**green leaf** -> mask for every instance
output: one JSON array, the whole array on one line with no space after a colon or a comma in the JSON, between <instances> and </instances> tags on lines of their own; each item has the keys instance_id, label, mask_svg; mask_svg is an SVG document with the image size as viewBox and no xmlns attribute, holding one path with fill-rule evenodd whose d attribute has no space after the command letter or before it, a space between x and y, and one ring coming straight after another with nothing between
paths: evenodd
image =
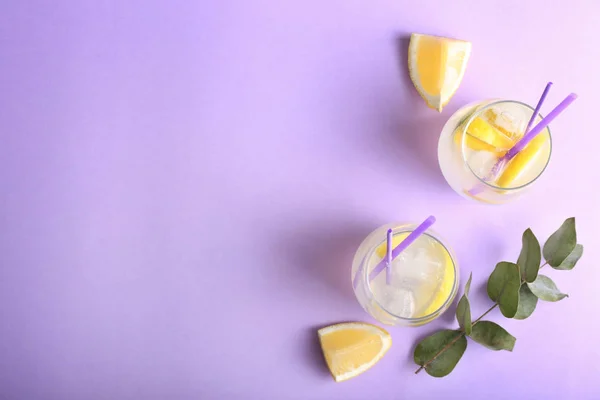
<instances>
[{"instance_id":1,"label":"green leaf","mask_svg":"<svg viewBox=\"0 0 600 400\"><path fill-rule=\"evenodd\" d=\"M466 295L463 295L460 300L457 306L456 313L456 317L460 327L467 335L471 335L471 329L472 331L470 306L469 301Z\"/></svg>"},{"instance_id":2,"label":"green leaf","mask_svg":"<svg viewBox=\"0 0 600 400\"><path fill-rule=\"evenodd\" d=\"M478 343L492 350L503 350L512 351L516 342L516 338L510 334L503 328L494 322L488 321L481 321L476 324L473 327L471 338Z\"/></svg>"},{"instance_id":3,"label":"green leaf","mask_svg":"<svg viewBox=\"0 0 600 400\"><path fill-rule=\"evenodd\" d=\"M537 279L532 283L527 284L532 293L536 296L541 300L553 302L559 301L568 296L567 294L561 293L554 282L548 277L544 275L538 275Z\"/></svg>"},{"instance_id":4,"label":"green leaf","mask_svg":"<svg viewBox=\"0 0 600 400\"><path fill-rule=\"evenodd\" d=\"M528 318L532 314L536 307L538 300L538 298L532 293L527 284L523 284L520 289L519 294L519 302L517 312L513 318L521 320Z\"/></svg>"},{"instance_id":5,"label":"green leaf","mask_svg":"<svg viewBox=\"0 0 600 400\"><path fill-rule=\"evenodd\" d=\"M470 289L470 287L472 279L472 274L471 272L469 278L465 284L464 295L468 296Z\"/></svg>"},{"instance_id":6,"label":"green leaf","mask_svg":"<svg viewBox=\"0 0 600 400\"><path fill-rule=\"evenodd\" d=\"M465 285L464 293L459 302L457 306L456 313L456 317L460 327L467 335L470 335L472 326L471 317L470 306L468 298L468 295L472 278L472 273L471 273L467 282Z\"/></svg>"},{"instance_id":7,"label":"green leaf","mask_svg":"<svg viewBox=\"0 0 600 400\"><path fill-rule=\"evenodd\" d=\"M442 377L448 375L453 370L465 351L467 346L467 339L460 331L452 330L441 330L422 340L416 347L414 353L414 360L416 364L423 366L428 374L435 377Z\"/></svg>"},{"instance_id":8,"label":"green leaf","mask_svg":"<svg viewBox=\"0 0 600 400\"><path fill-rule=\"evenodd\" d=\"M527 282L533 282L537 276L540 267L541 257L541 251L539 242L529 227L523 234L522 239L522 248L517 262L520 271L521 279Z\"/></svg>"},{"instance_id":9,"label":"green leaf","mask_svg":"<svg viewBox=\"0 0 600 400\"><path fill-rule=\"evenodd\" d=\"M575 223L575 218L572 217L564 221L564 222L558 230L551 235L544 245L543 250L543 254L546 261L553 267L557 267L572 253L577 243Z\"/></svg>"},{"instance_id":10,"label":"green leaf","mask_svg":"<svg viewBox=\"0 0 600 400\"><path fill-rule=\"evenodd\" d=\"M490 299L498 303L501 311L504 316L508 318L513 318L517 311L519 299L519 291L521 282L518 267L516 264L508 262L499 262L490 276L487 285L487 292Z\"/></svg>"},{"instance_id":11,"label":"green leaf","mask_svg":"<svg viewBox=\"0 0 600 400\"><path fill-rule=\"evenodd\" d=\"M557 267L551 266L555 269L560 270L569 270L573 269L576 264L581 257L583 253L583 247L581 244L577 244L571 253L567 257L567 258L562 261L560 265L556 266Z\"/></svg>"}]
</instances>

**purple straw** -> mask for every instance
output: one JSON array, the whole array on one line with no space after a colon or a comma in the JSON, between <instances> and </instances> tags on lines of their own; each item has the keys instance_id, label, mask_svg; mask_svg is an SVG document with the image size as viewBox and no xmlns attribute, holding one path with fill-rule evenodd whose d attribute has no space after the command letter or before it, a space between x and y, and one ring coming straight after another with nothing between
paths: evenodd
<instances>
[{"instance_id":1,"label":"purple straw","mask_svg":"<svg viewBox=\"0 0 600 400\"><path fill-rule=\"evenodd\" d=\"M392 260L394 259L411 244L429 228L436 220L434 216L430 216L416 228L400 243L392 250ZM387 260L385 257L371 272L369 275L369 281L373 280L374 278L386 268ZM353 282L353 287L356 289L362 275L364 263L362 263L354 277Z\"/></svg>"},{"instance_id":2,"label":"purple straw","mask_svg":"<svg viewBox=\"0 0 600 400\"><path fill-rule=\"evenodd\" d=\"M553 84L552 82L548 82L538 102L532 115L524 132L525 135L529 132L536 118L539 113L541 108L550 89Z\"/></svg>"},{"instance_id":3,"label":"purple straw","mask_svg":"<svg viewBox=\"0 0 600 400\"><path fill-rule=\"evenodd\" d=\"M509 161L521 151L559 115L578 97L575 93L571 93L530 131L506 153L503 159Z\"/></svg>"},{"instance_id":4,"label":"purple straw","mask_svg":"<svg viewBox=\"0 0 600 400\"><path fill-rule=\"evenodd\" d=\"M388 285L391 284L391 277L392 271L391 273L392 255L392 241L393 231L394 230L390 229L387 232L387 247L386 268L386 282Z\"/></svg>"}]
</instances>

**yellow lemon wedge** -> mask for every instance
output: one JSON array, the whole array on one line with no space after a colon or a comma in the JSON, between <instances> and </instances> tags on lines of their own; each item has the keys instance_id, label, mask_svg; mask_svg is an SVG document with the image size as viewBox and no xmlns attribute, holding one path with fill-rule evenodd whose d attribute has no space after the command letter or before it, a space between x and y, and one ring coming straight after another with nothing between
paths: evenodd
<instances>
[{"instance_id":1,"label":"yellow lemon wedge","mask_svg":"<svg viewBox=\"0 0 600 400\"><path fill-rule=\"evenodd\" d=\"M463 135L465 138L465 145L472 150L493 152L497 150L494 146L468 134L465 135L459 128L455 133L454 138L455 142L458 146L462 146Z\"/></svg>"},{"instance_id":2,"label":"yellow lemon wedge","mask_svg":"<svg viewBox=\"0 0 600 400\"><path fill-rule=\"evenodd\" d=\"M549 135L547 131L537 136L522 150L510 161L500 176L497 181L497 186L505 188L514 187L527 182L521 182L531 166L535 164L536 160L543 154L549 152L549 147L545 146L549 140Z\"/></svg>"},{"instance_id":3,"label":"yellow lemon wedge","mask_svg":"<svg viewBox=\"0 0 600 400\"><path fill-rule=\"evenodd\" d=\"M351 322L332 325L318 330L318 334L325 359L328 367L333 377L336 382L344 381L359 375L375 365L385 354L391 346L392 342L391 337L387 331L372 324L357 322Z\"/></svg>"},{"instance_id":4,"label":"yellow lemon wedge","mask_svg":"<svg viewBox=\"0 0 600 400\"><path fill-rule=\"evenodd\" d=\"M408 54L408 66L411 79L416 89L426 102L428 106L441 112L443 108L453 96L461 83L471 51L471 43L466 41L458 40L442 37L419 34L411 34Z\"/></svg>"},{"instance_id":5,"label":"yellow lemon wedge","mask_svg":"<svg viewBox=\"0 0 600 400\"><path fill-rule=\"evenodd\" d=\"M498 129L481 117L475 117L468 125L466 129L467 139L466 145L482 142L492 147L492 151L509 150L515 143L512 139L508 137ZM479 140L479 142L474 141L473 139Z\"/></svg>"}]
</instances>

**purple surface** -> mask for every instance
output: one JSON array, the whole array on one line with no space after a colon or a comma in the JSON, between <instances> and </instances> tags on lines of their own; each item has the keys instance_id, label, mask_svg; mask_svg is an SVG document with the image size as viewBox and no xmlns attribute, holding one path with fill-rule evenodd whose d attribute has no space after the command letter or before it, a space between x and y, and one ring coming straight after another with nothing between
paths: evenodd
<instances>
[{"instance_id":1,"label":"purple surface","mask_svg":"<svg viewBox=\"0 0 600 400\"><path fill-rule=\"evenodd\" d=\"M484 398L597 399L600 395L598 331L600 234L597 99L600 89L598 44L600 3L582 0L549 7L545 1L284 1L34 1L6 0L0 3L0 186L0 399L381 399ZM576 270L547 272L570 297L556 304L540 303L530 320L506 321L495 311L489 314L518 338L514 352L492 352L472 343L454 373L443 380L415 374L410 352L416 340L440 327L453 327L452 310L430 325L417 329L391 328L394 346L375 368L358 378L337 385L328 375L318 350L315 330L323 325L348 320L372 321L353 298L349 269L355 248L372 229L392 220L416 221L423 215L436 214L436 228L456 251L464 280L473 270L472 313L477 316L489 306L483 283L497 261L517 259L523 229L530 227L543 240L567 217L576 215L580 240L587 248ZM491 207L463 200L446 185L437 165L437 135L452 112L469 101L495 97L535 102L543 85L551 79L556 84L547 101L556 105L569 91L579 93L579 101L553 123L554 150L548 170L528 195L510 205ZM461 87L442 115L426 107L412 86L405 71L407 39L411 32L447 35L473 41L473 53Z\"/></svg>"}]
</instances>

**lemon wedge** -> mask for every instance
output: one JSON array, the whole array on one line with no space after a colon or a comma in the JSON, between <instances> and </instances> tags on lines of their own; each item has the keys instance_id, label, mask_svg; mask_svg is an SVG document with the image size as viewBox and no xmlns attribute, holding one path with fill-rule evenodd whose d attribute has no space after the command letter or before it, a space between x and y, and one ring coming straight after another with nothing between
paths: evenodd
<instances>
[{"instance_id":1,"label":"lemon wedge","mask_svg":"<svg viewBox=\"0 0 600 400\"><path fill-rule=\"evenodd\" d=\"M492 145L481 140L468 134L465 134L459 130L457 130L454 136L455 143L460 146L462 146L463 136L465 137L465 145L472 150L493 152L497 149Z\"/></svg>"},{"instance_id":2,"label":"lemon wedge","mask_svg":"<svg viewBox=\"0 0 600 400\"><path fill-rule=\"evenodd\" d=\"M333 325L317 330L325 360L331 373L336 382L344 381L359 375L375 365L385 354L391 346L392 342L391 337L387 331L372 324L357 322L352 322Z\"/></svg>"},{"instance_id":3,"label":"lemon wedge","mask_svg":"<svg viewBox=\"0 0 600 400\"><path fill-rule=\"evenodd\" d=\"M411 79L416 89L426 102L428 106L441 112L443 107L449 102L461 83L471 51L471 42L415 33L411 35L408 53L408 66Z\"/></svg>"},{"instance_id":4,"label":"lemon wedge","mask_svg":"<svg viewBox=\"0 0 600 400\"><path fill-rule=\"evenodd\" d=\"M481 117L475 117L468 125L466 129L467 138L466 145L482 142L491 147L491 151L501 151L510 149L515 143L512 139L508 137L498 129ZM476 150L481 150L484 148L473 148ZM472 140L477 139L478 141Z\"/></svg>"},{"instance_id":5,"label":"lemon wedge","mask_svg":"<svg viewBox=\"0 0 600 400\"><path fill-rule=\"evenodd\" d=\"M497 186L505 188L518 186L526 183L524 178L526 174L539 157L540 157L545 153L549 155L549 146L545 146L550 141L547 129L546 132L539 134L522 150L510 161L500 176L497 181Z\"/></svg>"}]
</instances>

